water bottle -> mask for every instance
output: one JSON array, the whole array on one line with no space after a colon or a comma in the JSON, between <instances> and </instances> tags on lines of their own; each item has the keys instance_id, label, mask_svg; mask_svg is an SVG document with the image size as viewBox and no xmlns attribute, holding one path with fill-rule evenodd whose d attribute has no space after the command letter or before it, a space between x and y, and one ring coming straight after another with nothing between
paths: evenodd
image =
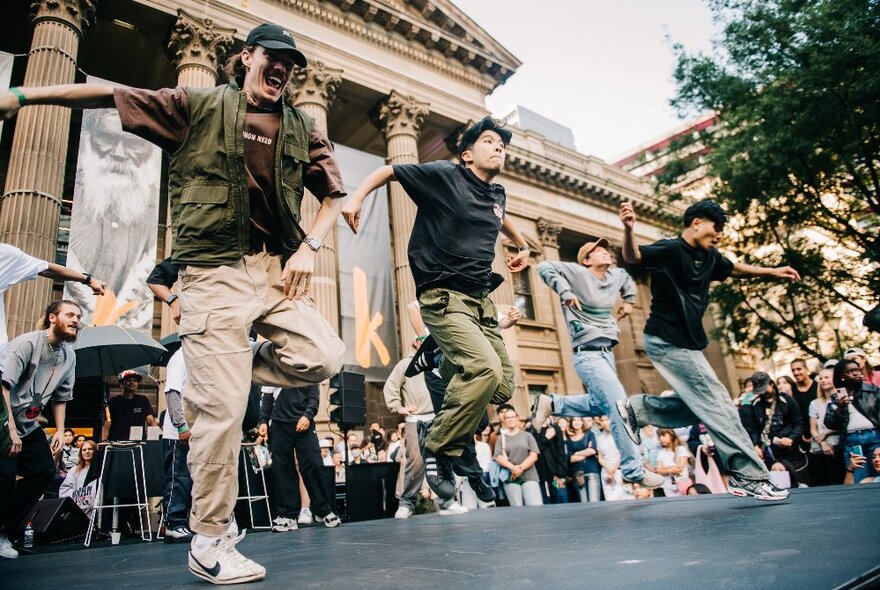
<instances>
[{"instance_id":1,"label":"water bottle","mask_svg":"<svg viewBox=\"0 0 880 590\"><path fill-rule=\"evenodd\" d=\"M24 531L24 542L23 547L27 549L32 549L34 546L34 530L31 521L28 521Z\"/></svg>"}]
</instances>

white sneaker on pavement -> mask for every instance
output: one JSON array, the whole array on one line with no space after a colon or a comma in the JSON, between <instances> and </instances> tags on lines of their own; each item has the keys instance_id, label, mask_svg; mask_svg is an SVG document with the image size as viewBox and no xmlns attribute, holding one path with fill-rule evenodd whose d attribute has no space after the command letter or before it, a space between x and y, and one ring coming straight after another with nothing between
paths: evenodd
<instances>
[{"instance_id":1,"label":"white sneaker on pavement","mask_svg":"<svg viewBox=\"0 0 880 590\"><path fill-rule=\"evenodd\" d=\"M335 513L331 512L322 518L325 527L330 528L334 528L340 525L342 520L338 517Z\"/></svg>"},{"instance_id":2,"label":"white sneaker on pavement","mask_svg":"<svg viewBox=\"0 0 880 590\"><path fill-rule=\"evenodd\" d=\"M413 512L412 508L406 505L401 504L397 510L394 516L395 519L407 519L412 516Z\"/></svg>"},{"instance_id":3,"label":"white sneaker on pavement","mask_svg":"<svg viewBox=\"0 0 880 590\"><path fill-rule=\"evenodd\" d=\"M300 512L297 520L299 524L304 525L312 524L314 521L314 517L312 513L309 508L302 508Z\"/></svg>"},{"instance_id":4,"label":"white sneaker on pavement","mask_svg":"<svg viewBox=\"0 0 880 590\"><path fill-rule=\"evenodd\" d=\"M439 514L444 516L465 514L469 512L468 508L467 508L456 501L454 501L449 504L445 506L440 507Z\"/></svg>"},{"instance_id":5,"label":"white sneaker on pavement","mask_svg":"<svg viewBox=\"0 0 880 590\"><path fill-rule=\"evenodd\" d=\"M283 517L279 516L274 519L272 523L272 532L286 532L293 531L298 529L298 525L297 520L290 518Z\"/></svg>"},{"instance_id":6,"label":"white sneaker on pavement","mask_svg":"<svg viewBox=\"0 0 880 590\"><path fill-rule=\"evenodd\" d=\"M18 558L19 554L14 548L12 543L5 534L0 534L0 557L8 559L13 559Z\"/></svg>"},{"instance_id":7,"label":"white sneaker on pavement","mask_svg":"<svg viewBox=\"0 0 880 590\"><path fill-rule=\"evenodd\" d=\"M189 570L198 577L218 585L242 583L264 579L266 573L265 568L244 556L236 550L235 545L244 538L245 532L238 535L228 534L214 538L197 535L193 538L188 557Z\"/></svg>"}]
</instances>

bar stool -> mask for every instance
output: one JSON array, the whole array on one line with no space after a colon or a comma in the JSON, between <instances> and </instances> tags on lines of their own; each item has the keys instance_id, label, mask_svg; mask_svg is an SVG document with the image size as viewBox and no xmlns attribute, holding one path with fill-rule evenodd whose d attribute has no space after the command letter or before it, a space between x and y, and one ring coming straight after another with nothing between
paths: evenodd
<instances>
[{"instance_id":1,"label":"bar stool","mask_svg":"<svg viewBox=\"0 0 880 590\"><path fill-rule=\"evenodd\" d=\"M240 453L240 472L244 473L246 495L241 495L240 491L236 501L247 501L251 524L251 529L261 529L268 530L272 528L272 523L271 508L267 488L264 469L258 469L254 462L253 455L257 446L257 442L242 442ZM253 502L265 501L269 523L263 526L257 526L254 521ZM259 473L262 485L262 495L255 495L251 488L248 467Z\"/></svg>"},{"instance_id":2,"label":"bar stool","mask_svg":"<svg viewBox=\"0 0 880 590\"><path fill-rule=\"evenodd\" d=\"M149 516L149 506L146 488L146 481L144 465L143 442L111 442L104 449L104 455L101 467L96 495L96 501L90 516L90 521L84 544L88 548L91 542L96 520L101 510L110 508L114 510L113 517L115 526L117 522L119 508L135 507L138 511L141 539L145 541L152 541L152 531ZM105 474L111 455L122 455L121 460L127 453L131 460L132 473L134 482L135 503L121 504L116 503L104 504L104 490ZM140 461L140 470L137 466L138 457ZM113 475L111 469L108 475Z\"/></svg>"}]
</instances>

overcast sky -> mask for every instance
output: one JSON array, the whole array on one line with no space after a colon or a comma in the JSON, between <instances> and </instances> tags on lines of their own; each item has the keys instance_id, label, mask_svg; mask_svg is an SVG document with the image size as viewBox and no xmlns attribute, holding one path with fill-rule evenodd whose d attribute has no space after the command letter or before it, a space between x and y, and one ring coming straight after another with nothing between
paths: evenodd
<instances>
[{"instance_id":1,"label":"overcast sky","mask_svg":"<svg viewBox=\"0 0 880 590\"><path fill-rule=\"evenodd\" d=\"M668 102L674 94L672 42L682 43L691 51L709 49L713 26L705 0L454 0L452 1L523 63L512 77L487 98L487 107L498 115L519 104L573 129L578 150L611 161L616 157L667 132L682 123Z\"/></svg>"}]
</instances>

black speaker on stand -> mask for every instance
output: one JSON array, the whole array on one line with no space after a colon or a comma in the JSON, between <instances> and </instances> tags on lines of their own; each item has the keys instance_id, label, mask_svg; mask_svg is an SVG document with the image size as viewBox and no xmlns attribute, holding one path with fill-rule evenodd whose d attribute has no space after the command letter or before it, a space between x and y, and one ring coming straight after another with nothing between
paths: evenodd
<instances>
[{"instance_id":1,"label":"black speaker on stand","mask_svg":"<svg viewBox=\"0 0 880 590\"><path fill-rule=\"evenodd\" d=\"M336 423L343 432L344 454L344 466L346 478L346 513L340 516L345 520L349 520L352 494L350 492L352 488L350 484L348 434L353 427L366 425L366 403L365 376L361 373L343 371L332 377L329 384L330 389L329 404L336 407L329 412L330 421Z\"/></svg>"}]
</instances>

